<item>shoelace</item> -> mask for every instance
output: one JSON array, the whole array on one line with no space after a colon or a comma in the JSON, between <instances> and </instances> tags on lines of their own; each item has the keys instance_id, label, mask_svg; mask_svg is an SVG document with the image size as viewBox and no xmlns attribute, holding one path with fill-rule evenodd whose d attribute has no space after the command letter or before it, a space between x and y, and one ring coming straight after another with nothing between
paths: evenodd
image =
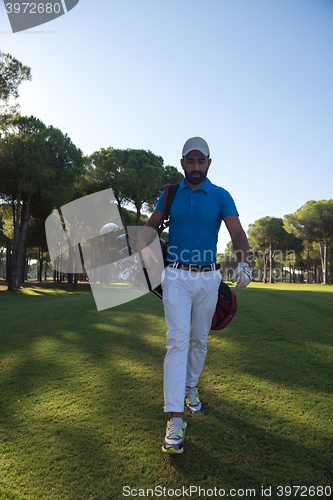
<instances>
[{"instance_id":1,"label":"shoelace","mask_svg":"<svg viewBox=\"0 0 333 500\"><path fill-rule=\"evenodd\" d=\"M198 405L196 398L196 388L189 388L186 392L186 397L189 398L190 401L193 406Z\"/></svg>"},{"instance_id":2,"label":"shoelace","mask_svg":"<svg viewBox=\"0 0 333 500\"><path fill-rule=\"evenodd\" d=\"M182 423L175 422L171 420L169 422L169 437L178 437L178 434L183 425L183 421Z\"/></svg>"}]
</instances>

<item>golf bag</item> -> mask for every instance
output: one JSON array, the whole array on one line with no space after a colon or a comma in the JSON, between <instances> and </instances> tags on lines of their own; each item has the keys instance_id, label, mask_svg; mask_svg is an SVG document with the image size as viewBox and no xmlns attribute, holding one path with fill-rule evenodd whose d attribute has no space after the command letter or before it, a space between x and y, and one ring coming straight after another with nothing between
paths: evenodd
<instances>
[{"instance_id":1,"label":"golf bag","mask_svg":"<svg viewBox=\"0 0 333 500\"><path fill-rule=\"evenodd\" d=\"M164 197L163 216L160 225L158 229L158 235L160 236L163 231L169 226L170 218L170 209L174 198L178 188L179 184L166 184L164 187ZM161 244L162 254L163 254L164 262L166 261L167 250L167 246L164 242L160 240Z\"/></svg>"},{"instance_id":2,"label":"golf bag","mask_svg":"<svg viewBox=\"0 0 333 500\"><path fill-rule=\"evenodd\" d=\"M165 184L164 189L164 195L163 216L161 220L160 225L158 229L158 236L160 236L163 231L169 226L170 216L170 210L174 197L179 186L179 184ZM166 264L167 248L168 246L160 239L161 248L164 262L164 267ZM162 289L160 284L159 286L152 290L150 290L162 300ZM145 271L145 276L149 285L149 279L147 274Z\"/></svg>"},{"instance_id":3,"label":"golf bag","mask_svg":"<svg viewBox=\"0 0 333 500\"><path fill-rule=\"evenodd\" d=\"M222 281L220 284L218 292L218 299L215 312L212 321L211 330L220 330L224 328L231 320L236 312L237 308L237 303L235 294L231 288L227 284Z\"/></svg>"},{"instance_id":4,"label":"golf bag","mask_svg":"<svg viewBox=\"0 0 333 500\"><path fill-rule=\"evenodd\" d=\"M212 330L220 330L226 327L236 313L237 307L237 303L235 294L231 288L227 284L222 281L219 287L218 294L218 299L215 312L212 321ZM164 201L163 216L158 231L158 236L169 226L170 216L170 210L173 200L178 188L179 184L166 184L164 187ZM167 249L167 245L161 241L161 245L164 262L166 261ZM158 297L162 299L162 289L160 284L158 287L151 291L157 295Z\"/></svg>"}]
</instances>

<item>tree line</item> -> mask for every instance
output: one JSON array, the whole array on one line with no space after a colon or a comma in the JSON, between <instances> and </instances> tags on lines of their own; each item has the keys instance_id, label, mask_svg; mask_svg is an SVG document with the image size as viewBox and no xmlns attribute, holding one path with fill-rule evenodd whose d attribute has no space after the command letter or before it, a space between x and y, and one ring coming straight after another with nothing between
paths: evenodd
<instances>
[{"instance_id":1,"label":"tree line","mask_svg":"<svg viewBox=\"0 0 333 500\"><path fill-rule=\"evenodd\" d=\"M298 281L310 283L333 283L333 200L312 201L307 202L294 213L285 215L284 218L264 217L249 225L248 234L250 249L250 256L253 278L264 282L285 281ZM231 275L233 269L236 265L231 243L228 243L224 253L217 255L226 276Z\"/></svg>"},{"instance_id":2,"label":"tree line","mask_svg":"<svg viewBox=\"0 0 333 500\"><path fill-rule=\"evenodd\" d=\"M73 200L112 187L123 224L141 225L142 221L142 209L154 207L165 183L178 183L183 177L174 166L164 165L163 158L149 151L132 149L122 150L112 148L102 149L89 156L84 156L81 150L75 146L69 137L53 126L47 126L35 117L20 116L17 102L19 85L24 81L31 80L31 70L9 54L0 53L0 103L1 111L0 134L0 269L8 282L8 290L19 287L25 279L27 270L27 259L33 255L40 261L39 275L41 279L43 263L48 260L44 222L52 211ZM130 202L135 208L135 221L131 212L123 207ZM71 282L76 278L70 275L67 279Z\"/></svg>"},{"instance_id":3,"label":"tree line","mask_svg":"<svg viewBox=\"0 0 333 500\"><path fill-rule=\"evenodd\" d=\"M165 183L178 183L184 177L174 166L164 165L162 157L145 150L103 148L86 157L81 150L75 146L69 137L53 126L47 126L36 117L20 116L17 100L19 96L18 88L22 81L31 81L31 70L9 54L0 53L0 277L7 279L9 291L19 287L26 278L29 257L38 260L38 279L42 279L44 265L46 277L47 267L51 265L48 253L45 232L45 220L52 211L73 200L112 187L123 225L143 225L147 218L142 212L153 210ZM277 279L285 279L289 268L289 278L305 274L307 282L317 281L332 282L333 224L333 200L324 200L317 202L311 200L293 214L287 215L282 219L267 216L249 225L248 236L251 248L251 264L255 278L272 282ZM225 272L236 266L231 244L227 245L226 251L218 256ZM77 276L67 275L68 282L76 284ZM134 212L124 208L129 203L133 205Z\"/></svg>"}]
</instances>

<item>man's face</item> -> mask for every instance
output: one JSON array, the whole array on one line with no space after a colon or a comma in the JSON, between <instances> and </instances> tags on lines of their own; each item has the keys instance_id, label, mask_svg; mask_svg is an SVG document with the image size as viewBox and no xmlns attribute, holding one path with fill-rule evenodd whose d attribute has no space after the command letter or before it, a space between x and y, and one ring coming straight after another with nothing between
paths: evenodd
<instances>
[{"instance_id":1,"label":"man's face","mask_svg":"<svg viewBox=\"0 0 333 500\"><path fill-rule=\"evenodd\" d=\"M208 169L211 163L211 159L208 159L204 154L197 150L193 150L181 160L181 164L185 174L187 182L190 184L195 185L203 184L205 181L207 175Z\"/></svg>"}]
</instances>

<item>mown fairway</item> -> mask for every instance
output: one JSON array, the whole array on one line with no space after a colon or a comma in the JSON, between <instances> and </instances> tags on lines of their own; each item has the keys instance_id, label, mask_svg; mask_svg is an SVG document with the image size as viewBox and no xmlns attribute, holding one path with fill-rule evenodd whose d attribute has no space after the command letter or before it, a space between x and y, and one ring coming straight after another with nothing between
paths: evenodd
<instances>
[{"instance_id":1,"label":"mown fairway","mask_svg":"<svg viewBox=\"0 0 333 500\"><path fill-rule=\"evenodd\" d=\"M272 498L330 498L328 485L333 488L333 287L309 285L265 285L253 284L237 293L238 313L223 332L211 332L208 355L199 387L206 415L193 417L185 413L188 424L184 455L168 456L161 452L167 416L163 411L162 371L165 348L165 328L161 301L151 294L119 307L98 312L88 286L80 285L79 292L65 285L56 287L50 284L22 289L17 293L0 292L0 498L14 500L46 499L73 500L94 500L134 498L135 489L138 497L158 498L151 493L162 492L161 498L184 498L172 494L172 490L199 486L204 490L225 489L225 499L232 488L233 498L251 498L247 489L256 489L256 498L264 498L261 488L272 487ZM298 486L314 486L317 490L293 490L290 497L274 487ZM192 498L206 498L196 493L192 488Z\"/></svg>"}]
</instances>

